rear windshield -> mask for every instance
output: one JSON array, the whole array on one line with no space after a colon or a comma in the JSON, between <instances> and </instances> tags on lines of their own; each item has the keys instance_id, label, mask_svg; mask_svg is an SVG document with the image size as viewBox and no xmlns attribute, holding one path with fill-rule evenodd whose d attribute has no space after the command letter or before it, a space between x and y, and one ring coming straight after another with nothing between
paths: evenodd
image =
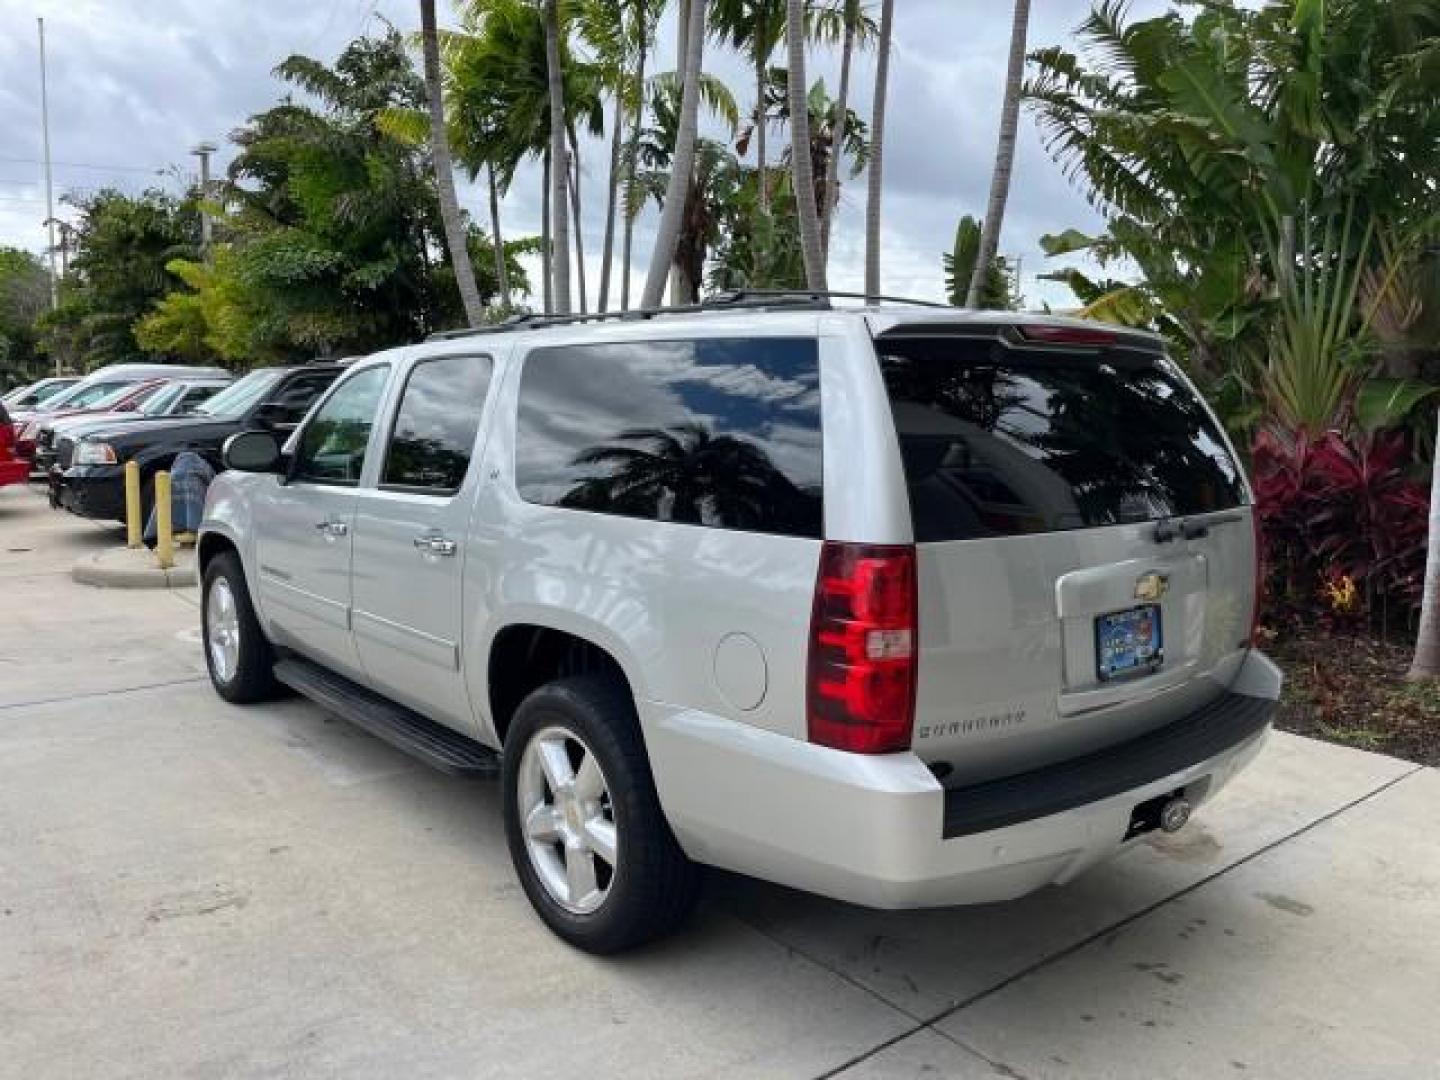
<instances>
[{"instance_id":1,"label":"rear windshield","mask_svg":"<svg viewBox=\"0 0 1440 1080\"><path fill-rule=\"evenodd\" d=\"M1243 501L1241 474L1203 405L1169 370L1163 359L1113 362L1093 353L1066 354L1052 349L1017 350L993 340L933 337L876 341L906 471L916 541L942 541L1049 532L1142 521L1228 509Z\"/></svg>"}]
</instances>

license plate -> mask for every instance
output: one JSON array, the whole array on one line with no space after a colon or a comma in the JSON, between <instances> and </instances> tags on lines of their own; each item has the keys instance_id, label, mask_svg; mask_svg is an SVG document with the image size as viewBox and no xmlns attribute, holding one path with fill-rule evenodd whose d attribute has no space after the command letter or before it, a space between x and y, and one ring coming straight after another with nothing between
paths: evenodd
<instances>
[{"instance_id":1,"label":"license plate","mask_svg":"<svg viewBox=\"0 0 1440 1080\"><path fill-rule=\"evenodd\" d=\"M1098 616L1095 621L1095 637L1098 678L1103 681L1127 675L1150 672L1159 667L1163 660L1163 638L1160 606L1144 605L1122 611Z\"/></svg>"}]
</instances>

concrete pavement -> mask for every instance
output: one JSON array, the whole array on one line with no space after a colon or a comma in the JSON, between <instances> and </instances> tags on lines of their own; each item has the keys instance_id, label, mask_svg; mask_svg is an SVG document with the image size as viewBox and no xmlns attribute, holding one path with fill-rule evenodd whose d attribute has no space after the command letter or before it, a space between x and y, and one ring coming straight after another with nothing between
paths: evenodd
<instances>
[{"instance_id":1,"label":"concrete pavement","mask_svg":"<svg viewBox=\"0 0 1440 1080\"><path fill-rule=\"evenodd\" d=\"M0 1077L885 1077L1363 1077L1440 1075L1440 1031L1430 1018L1440 987L1440 777L1393 759L1277 734L1254 767L1180 834L1138 844L1109 866L1015 904L926 912L878 914L728 875L711 875L697 919L681 936L624 959L596 960L560 945L531 914L509 866L494 787L444 778L298 699L247 710L224 705L204 682L195 589L114 592L74 584L67 571L78 556L122 537L46 507L34 492L0 488Z\"/></svg>"}]
</instances>

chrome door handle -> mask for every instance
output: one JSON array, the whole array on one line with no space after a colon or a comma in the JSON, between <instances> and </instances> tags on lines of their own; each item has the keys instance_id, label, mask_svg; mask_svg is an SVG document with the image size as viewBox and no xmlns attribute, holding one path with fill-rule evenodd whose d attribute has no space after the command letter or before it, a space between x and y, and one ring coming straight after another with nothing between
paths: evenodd
<instances>
[{"instance_id":1,"label":"chrome door handle","mask_svg":"<svg viewBox=\"0 0 1440 1080\"><path fill-rule=\"evenodd\" d=\"M413 542L415 547L423 552L435 555L449 557L457 554L458 546L457 542L442 536L433 534L423 534L414 538Z\"/></svg>"},{"instance_id":2,"label":"chrome door handle","mask_svg":"<svg viewBox=\"0 0 1440 1080\"><path fill-rule=\"evenodd\" d=\"M327 520L315 524L316 529L329 537L340 537L345 536L348 532L348 524L342 521L334 520Z\"/></svg>"}]
</instances>

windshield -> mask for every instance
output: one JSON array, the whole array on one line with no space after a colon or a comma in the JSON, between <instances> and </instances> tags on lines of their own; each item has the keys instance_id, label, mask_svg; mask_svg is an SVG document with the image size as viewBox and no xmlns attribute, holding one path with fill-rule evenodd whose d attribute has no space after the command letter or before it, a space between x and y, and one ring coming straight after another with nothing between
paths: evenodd
<instances>
[{"instance_id":1,"label":"windshield","mask_svg":"<svg viewBox=\"0 0 1440 1080\"><path fill-rule=\"evenodd\" d=\"M134 383L119 383L111 381L75 386L67 392L45 402L42 411L55 411L61 409L78 409L99 405L112 398L118 399L133 389Z\"/></svg>"},{"instance_id":2,"label":"windshield","mask_svg":"<svg viewBox=\"0 0 1440 1080\"><path fill-rule=\"evenodd\" d=\"M167 411L186 391L186 384L180 383L169 383L152 394L139 410L142 415L150 417L164 415Z\"/></svg>"},{"instance_id":3,"label":"windshield","mask_svg":"<svg viewBox=\"0 0 1440 1080\"><path fill-rule=\"evenodd\" d=\"M137 401L147 400L155 394L158 386L147 389L137 387L135 384L127 384L115 388L109 393L103 395L88 403L90 408L99 409L105 409L112 408L130 398L132 407Z\"/></svg>"},{"instance_id":4,"label":"windshield","mask_svg":"<svg viewBox=\"0 0 1440 1080\"><path fill-rule=\"evenodd\" d=\"M1239 505L1244 496L1240 473L1210 416L1196 396L1160 364L1113 366L1092 355L1008 349L996 342L928 338L877 343L907 476L916 541L944 541L1101 526L1223 510Z\"/></svg>"},{"instance_id":5,"label":"windshield","mask_svg":"<svg viewBox=\"0 0 1440 1080\"><path fill-rule=\"evenodd\" d=\"M243 415L262 399L281 377L283 373L272 369L252 372L194 409L196 414L225 418L237 418Z\"/></svg>"},{"instance_id":6,"label":"windshield","mask_svg":"<svg viewBox=\"0 0 1440 1080\"><path fill-rule=\"evenodd\" d=\"M76 380L60 380L42 386L27 395L30 402L36 405L47 402L74 385Z\"/></svg>"}]
</instances>

